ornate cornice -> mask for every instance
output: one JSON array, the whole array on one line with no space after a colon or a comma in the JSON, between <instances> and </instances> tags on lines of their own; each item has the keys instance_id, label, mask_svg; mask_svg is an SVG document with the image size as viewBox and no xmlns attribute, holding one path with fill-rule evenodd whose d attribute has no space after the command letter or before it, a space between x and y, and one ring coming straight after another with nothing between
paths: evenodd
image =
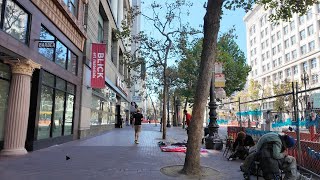
<instances>
[{"instance_id":1,"label":"ornate cornice","mask_svg":"<svg viewBox=\"0 0 320 180\"><path fill-rule=\"evenodd\" d=\"M21 74L25 75L32 76L34 70L36 69L40 69L41 67L41 65L36 63L29 59L27 60L5 60L4 63L9 64L11 66L11 70L13 74Z\"/></svg>"}]
</instances>

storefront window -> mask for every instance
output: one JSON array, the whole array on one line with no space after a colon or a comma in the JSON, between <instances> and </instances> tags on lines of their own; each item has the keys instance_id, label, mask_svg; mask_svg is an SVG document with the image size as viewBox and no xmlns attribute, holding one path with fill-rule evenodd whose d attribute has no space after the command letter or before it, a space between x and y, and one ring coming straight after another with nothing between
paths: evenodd
<instances>
[{"instance_id":1,"label":"storefront window","mask_svg":"<svg viewBox=\"0 0 320 180\"><path fill-rule=\"evenodd\" d=\"M4 13L3 21L3 25L2 29L7 33L19 40L25 43L29 42L28 41L28 28L29 14L13 1L12 0L8 0L4 3L6 3ZM1 4L4 2L1 0ZM2 9L1 12L3 11Z\"/></svg>"},{"instance_id":2,"label":"storefront window","mask_svg":"<svg viewBox=\"0 0 320 180\"><path fill-rule=\"evenodd\" d=\"M69 50L68 53L68 57L67 66L68 64L67 70L73 73L74 74L78 73L77 72L76 69L77 71L77 56Z\"/></svg>"},{"instance_id":3,"label":"storefront window","mask_svg":"<svg viewBox=\"0 0 320 180\"><path fill-rule=\"evenodd\" d=\"M52 117L53 98L53 88L42 86L41 98L40 107L39 119L38 126L38 140L41 139L49 138L50 136L51 121Z\"/></svg>"},{"instance_id":4,"label":"storefront window","mask_svg":"<svg viewBox=\"0 0 320 180\"><path fill-rule=\"evenodd\" d=\"M39 53L43 55L43 56L59 65L63 68L76 75L77 71L77 64L78 60L77 56L64 45L44 27L42 25L40 35L40 40L55 40L55 44L56 44L55 48L39 48Z\"/></svg>"},{"instance_id":5,"label":"storefront window","mask_svg":"<svg viewBox=\"0 0 320 180\"><path fill-rule=\"evenodd\" d=\"M65 69L66 69L66 61L67 53L67 49L61 42L57 41L56 46L56 58L55 62L59 65Z\"/></svg>"},{"instance_id":6,"label":"storefront window","mask_svg":"<svg viewBox=\"0 0 320 180\"><path fill-rule=\"evenodd\" d=\"M4 126L6 117L7 107L8 98L10 85L10 69L8 65L1 63L0 64L0 104L0 141L3 141L4 135Z\"/></svg>"},{"instance_id":7,"label":"storefront window","mask_svg":"<svg viewBox=\"0 0 320 180\"><path fill-rule=\"evenodd\" d=\"M43 76L40 113L40 117L38 125L38 139L42 139L46 138L63 136L64 135L68 135L72 134L73 121L74 105L74 100L75 87L73 84L69 83L64 80L44 71ZM52 133L50 136L50 131Z\"/></svg>"},{"instance_id":8,"label":"storefront window","mask_svg":"<svg viewBox=\"0 0 320 180\"><path fill-rule=\"evenodd\" d=\"M64 130L64 135L68 135L72 134L72 124L73 116L74 100L74 95L68 94L67 97L66 107L65 116L65 121L64 125L65 123Z\"/></svg>"},{"instance_id":9,"label":"storefront window","mask_svg":"<svg viewBox=\"0 0 320 180\"><path fill-rule=\"evenodd\" d=\"M39 48L39 53L41 54L48 59L52 61L53 61L54 55L54 48ZM55 37L50 33L43 27L41 27L40 36L40 40L55 40Z\"/></svg>"},{"instance_id":10,"label":"storefront window","mask_svg":"<svg viewBox=\"0 0 320 180\"><path fill-rule=\"evenodd\" d=\"M55 100L55 105L54 118L52 130L53 130L52 136L55 137L61 136L62 134L62 127L64 111L65 107L64 108L65 97L65 93L61 91L57 90L56 89Z\"/></svg>"},{"instance_id":11,"label":"storefront window","mask_svg":"<svg viewBox=\"0 0 320 180\"><path fill-rule=\"evenodd\" d=\"M99 125L114 124L115 122L115 99L111 97L109 97L116 93L114 92L109 88L107 87L103 89L94 89L94 92L92 97L91 114L91 125Z\"/></svg>"}]
</instances>

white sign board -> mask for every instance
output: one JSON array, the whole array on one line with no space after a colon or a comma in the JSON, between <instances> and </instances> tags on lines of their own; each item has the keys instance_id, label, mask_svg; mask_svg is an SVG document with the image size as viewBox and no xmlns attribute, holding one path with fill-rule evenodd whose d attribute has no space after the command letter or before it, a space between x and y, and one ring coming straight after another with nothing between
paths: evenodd
<instances>
[{"instance_id":1,"label":"white sign board","mask_svg":"<svg viewBox=\"0 0 320 180\"><path fill-rule=\"evenodd\" d=\"M225 83L226 79L225 81L225 75L221 73L215 73L215 86L216 88L221 87L225 87Z\"/></svg>"},{"instance_id":2,"label":"white sign board","mask_svg":"<svg viewBox=\"0 0 320 180\"><path fill-rule=\"evenodd\" d=\"M313 108L320 108L320 93L316 93L312 94L310 98L311 102L313 102Z\"/></svg>"},{"instance_id":3,"label":"white sign board","mask_svg":"<svg viewBox=\"0 0 320 180\"><path fill-rule=\"evenodd\" d=\"M142 100L141 96L132 96L132 102L141 102Z\"/></svg>"},{"instance_id":4,"label":"white sign board","mask_svg":"<svg viewBox=\"0 0 320 180\"><path fill-rule=\"evenodd\" d=\"M216 62L215 65L215 74L220 73L222 73L223 68L222 64L223 65L222 63L218 62Z\"/></svg>"}]
</instances>

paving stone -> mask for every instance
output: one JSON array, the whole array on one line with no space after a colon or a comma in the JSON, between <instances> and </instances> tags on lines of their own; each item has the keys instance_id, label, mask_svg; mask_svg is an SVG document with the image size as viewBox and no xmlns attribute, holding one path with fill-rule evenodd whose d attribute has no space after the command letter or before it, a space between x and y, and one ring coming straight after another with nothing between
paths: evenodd
<instances>
[{"instance_id":1,"label":"paving stone","mask_svg":"<svg viewBox=\"0 0 320 180\"><path fill-rule=\"evenodd\" d=\"M156 143L161 140L162 135L159 131L160 127L153 124L144 124L143 126L139 144L134 144L134 132L131 126L125 126L121 129L115 129L98 136L82 140L78 140L32 152L24 156L9 158L0 157L0 180L44 180L58 180L85 180L128 179L132 180L139 179L153 179L157 180L168 179L180 179L166 176L159 171L163 167L174 165L181 165L184 163L185 153L180 153L162 152ZM223 174L223 179L227 180L238 179L242 179L242 173L239 171L240 161L228 161L223 157L221 151L208 150L209 152L201 155L201 165L213 168ZM182 142L187 140L187 132L180 127L170 127L167 132L167 141L174 142ZM226 132L226 128L221 127L222 134ZM66 162L66 155L72 158ZM202 179L215 179L215 177L208 177Z\"/></svg>"}]
</instances>

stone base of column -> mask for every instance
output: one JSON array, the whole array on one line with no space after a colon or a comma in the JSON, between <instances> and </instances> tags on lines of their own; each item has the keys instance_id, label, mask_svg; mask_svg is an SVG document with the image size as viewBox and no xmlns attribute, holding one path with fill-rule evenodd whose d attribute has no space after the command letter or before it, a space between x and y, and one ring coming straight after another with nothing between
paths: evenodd
<instances>
[{"instance_id":1,"label":"stone base of column","mask_svg":"<svg viewBox=\"0 0 320 180\"><path fill-rule=\"evenodd\" d=\"M24 155L28 153L26 149L24 148L20 148L22 149L3 149L0 153L1 156L15 156Z\"/></svg>"}]
</instances>

